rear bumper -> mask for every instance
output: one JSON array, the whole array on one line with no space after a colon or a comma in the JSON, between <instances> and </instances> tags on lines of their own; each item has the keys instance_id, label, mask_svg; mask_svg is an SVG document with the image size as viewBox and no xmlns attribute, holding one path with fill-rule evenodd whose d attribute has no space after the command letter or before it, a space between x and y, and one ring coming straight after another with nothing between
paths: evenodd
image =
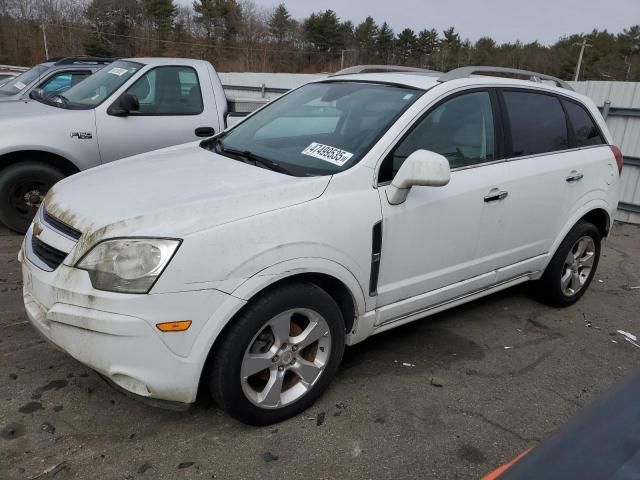
<instances>
[{"instance_id":1,"label":"rear bumper","mask_svg":"<svg viewBox=\"0 0 640 480\"><path fill-rule=\"evenodd\" d=\"M26 313L31 323L44 338L82 363L95 370L121 389L137 396L182 404L195 402L201 371L216 333L220 331L227 316L226 312L231 311L244 302L218 290L203 290L172 293L140 295L111 293L93 289L86 272L62 264L53 272L43 271L20 255L24 283L23 294ZM160 332L155 326L158 322L192 320L192 326L185 332Z\"/></svg>"}]
</instances>

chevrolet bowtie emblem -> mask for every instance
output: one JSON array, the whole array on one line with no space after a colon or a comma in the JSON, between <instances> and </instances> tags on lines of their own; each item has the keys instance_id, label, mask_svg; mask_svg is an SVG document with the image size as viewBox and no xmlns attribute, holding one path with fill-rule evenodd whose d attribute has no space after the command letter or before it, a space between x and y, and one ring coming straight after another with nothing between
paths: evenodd
<instances>
[{"instance_id":1,"label":"chevrolet bowtie emblem","mask_svg":"<svg viewBox=\"0 0 640 480\"><path fill-rule=\"evenodd\" d=\"M35 222L33 228L33 234L36 238L37 237L42 233L43 229L39 222Z\"/></svg>"}]
</instances>

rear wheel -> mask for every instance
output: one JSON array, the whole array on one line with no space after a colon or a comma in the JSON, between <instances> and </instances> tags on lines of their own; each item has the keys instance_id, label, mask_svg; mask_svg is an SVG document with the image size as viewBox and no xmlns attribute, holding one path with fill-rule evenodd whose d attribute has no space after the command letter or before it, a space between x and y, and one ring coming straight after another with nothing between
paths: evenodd
<instances>
[{"instance_id":1,"label":"rear wheel","mask_svg":"<svg viewBox=\"0 0 640 480\"><path fill-rule=\"evenodd\" d=\"M211 366L210 389L217 403L232 416L243 422L255 425L265 425L281 421L300 413L314 403L330 383L336 372L343 355L345 332L344 324L340 310L334 299L314 283L288 285L268 293L252 304L235 320L232 328L215 348Z\"/></svg>"},{"instance_id":2,"label":"rear wheel","mask_svg":"<svg viewBox=\"0 0 640 480\"><path fill-rule=\"evenodd\" d=\"M13 231L24 234L28 228L45 195L51 187L65 176L61 171L45 163L27 161L13 164L0 171L0 221Z\"/></svg>"},{"instance_id":3,"label":"rear wheel","mask_svg":"<svg viewBox=\"0 0 640 480\"><path fill-rule=\"evenodd\" d=\"M560 307L568 306L574 303L585 293L595 274L599 259L601 247L601 236L597 226L585 221L581 221L575 225L562 242L548 266L543 276L538 283L538 290L541 300L553 306Z\"/></svg>"}]
</instances>

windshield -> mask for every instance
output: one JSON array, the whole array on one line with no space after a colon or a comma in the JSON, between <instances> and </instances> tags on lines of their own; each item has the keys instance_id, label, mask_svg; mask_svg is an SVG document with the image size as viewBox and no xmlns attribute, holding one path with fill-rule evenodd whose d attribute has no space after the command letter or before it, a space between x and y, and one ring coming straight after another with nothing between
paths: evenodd
<instances>
[{"instance_id":1,"label":"windshield","mask_svg":"<svg viewBox=\"0 0 640 480\"><path fill-rule=\"evenodd\" d=\"M221 146L217 149L223 156L227 152L243 152L276 164L296 176L319 175L328 175L347 169L358 162L393 122L424 92L413 88L361 82L338 81L308 84L284 96L253 115L229 131L218 136L213 141ZM205 142L202 147L211 148L211 142Z\"/></svg>"},{"instance_id":2,"label":"windshield","mask_svg":"<svg viewBox=\"0 0 640 480\"><path fill-rule=\"evenodd\" d=\"M57 95L63 98L63 106L67 108L76 109L90 109L99 105L110 96L118 89L132 76L144 66L138 63L123 61L117 61L95 73L80 83L66 91L63 95Z\"/></svg>"},{"instance_id":3,"label":"windshield","mask_svg":"<svg viewBox=\"0 0 640 480\"><path fill-rule=\"evenodd\" d=\"M0 88L0 94L5 96L18 94L47 71L49 67L45 65L38 65L16 77L4 84Z\"/></svg>"}]
</instances>

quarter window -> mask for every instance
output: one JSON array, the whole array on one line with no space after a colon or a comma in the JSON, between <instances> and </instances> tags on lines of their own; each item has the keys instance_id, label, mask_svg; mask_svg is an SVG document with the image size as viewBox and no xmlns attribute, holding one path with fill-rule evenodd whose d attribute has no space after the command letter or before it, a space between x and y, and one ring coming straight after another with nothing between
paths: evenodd
<instances>
[{"instance_id":1,"label":"quarter window","mask_svg":"<svg viewBox=\"0 0 640 480\"><path fill-rule=\"evenodd\" d=\"M380 171L380 182L390 181L410 154L420 149L436 152L446 157L452 169L470 166L495 160L494 131L493 116L490 95L485 90L456 96L438 106L421 119L416 125L385 160Z\"/></svg>"},{"instance_id":2,"label":"quarter window","mask_svg":"<svg viewBox=\"0 0 640 480\"><path fill-rule=\"evenodd\" d=\"M512 153L513 157L532 155L561 150L568 148L567 124L562 106L556 97L538 93L519 91L504 91L504 98L511 131Z\"/></svg>"},{"instance_id":3,"label":"quarter window","mask_svg":"<svg viewBox=\"0 0 640 480\"><path fill-rule=\"evenodd\" d=\"M141 77L128 91L138 98L140 106L135 115L195 115L203 112L203 105L200 87L195 71L191 67L171 66L167 67L159 67L151 70Z\"/></svg>"},{"instance_id":4,"label":"quarter window","mask_svg":"<svg viewBox=\"0 0 640 480\"><path fill-rule=\"evenodd\" d=\"M604 144L604 142L600 134L599 130L594 123L591 117L583 107L573 102L563 100L563 104L572 126L575 138L576 147L581 147Z\"/></svg>"}]
</instances>

